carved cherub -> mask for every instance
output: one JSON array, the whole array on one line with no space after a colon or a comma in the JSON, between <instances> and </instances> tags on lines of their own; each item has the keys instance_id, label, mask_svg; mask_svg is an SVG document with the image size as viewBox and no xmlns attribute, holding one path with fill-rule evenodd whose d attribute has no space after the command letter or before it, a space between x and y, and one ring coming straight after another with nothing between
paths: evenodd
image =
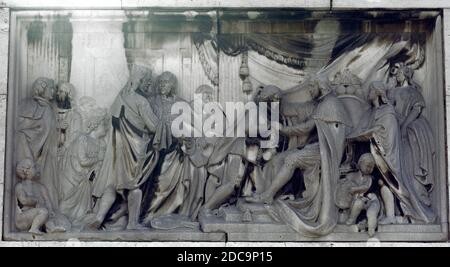
<instances>
[{"instance_id":1,"label":"carved cherub","mask_svg":"<svg viewBox=\"0 0 450 267\"><path fill-rule=\"evenodd\" d=\"M40 235L44 234L41 230L50 217L55 216L54 210L51 203L47 190L43 185L36 181L38 176L35 164L31 159L24 159L17 164L16 173L18 178L23 180L16 185L15 191L17 202L17 210L15 218L16 220L16 227L21 231L27 231L33 234Z\"/></svg>"},{"instance_id":2,"label":"carved cherub","mask_svg":"<svg viewBox=\"0 0 450 267\"><path fill-rule=\"evenodd\" d=\"M358 171L347 174L345 178L339 181L337 192L337 204L342 209L351 211L346 222L347 225L355 224L358 217L364 209L367 213L369 235L373 236L377 227L378 221L378 216L380 209L380 202L377 196L372 193L367 194L372 185L373 178L372 174L375 167L375 158L369 153L361 156L358 162Z\"/></svg>"}]
</instances>

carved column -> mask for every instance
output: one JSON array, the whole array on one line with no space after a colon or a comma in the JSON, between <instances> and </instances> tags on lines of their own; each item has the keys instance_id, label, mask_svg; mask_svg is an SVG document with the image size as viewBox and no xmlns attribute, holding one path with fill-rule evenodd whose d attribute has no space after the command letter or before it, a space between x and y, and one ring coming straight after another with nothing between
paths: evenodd
<instances>
[{"instance_id":1,"label":"carved column","mask_svg":"<svg viewBox=\"0 0 450 267\"><path fill-rule=\"evenodd\" d=\"M3 203L0 206L0 217L3 218L3 204L4 170L4 163L5 141L6 133L5 135L6 125L6 101L7 87L8 65L8 55L9 33L9 9L5 8L0 8L0 203ZM2 236L3 228L3 222L4 221L0 220L0 236Z\"/></svg>"}]
</instances>

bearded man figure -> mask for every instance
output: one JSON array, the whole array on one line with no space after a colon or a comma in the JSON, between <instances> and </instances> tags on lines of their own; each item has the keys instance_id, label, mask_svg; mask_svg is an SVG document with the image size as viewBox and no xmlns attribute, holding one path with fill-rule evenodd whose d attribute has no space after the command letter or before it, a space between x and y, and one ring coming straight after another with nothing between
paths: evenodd
<instances>
[{"instance_id":1,"label":"bearded man figure","mask_svg":"<svg viewBox=\"0 0 450 267\"><path fill-rule=\"evenodd\" d=\"M161 140L166 140L165 134L165 124L159 124L159 120L147 98L151 94L152 78L151 71L143 67L133 65L131 72L131 76L129 81L119 94L111 107L112 118L106 155L99 174L94 183L93 196L100 199L97 203L95 221L90 224L90 228L98 228L102 225L118 194L127 202L128 214L127 230L140 230L145 228L139 221L143 194L141 188L148 180L158 163Z\"/></svg>"}]
</instances>

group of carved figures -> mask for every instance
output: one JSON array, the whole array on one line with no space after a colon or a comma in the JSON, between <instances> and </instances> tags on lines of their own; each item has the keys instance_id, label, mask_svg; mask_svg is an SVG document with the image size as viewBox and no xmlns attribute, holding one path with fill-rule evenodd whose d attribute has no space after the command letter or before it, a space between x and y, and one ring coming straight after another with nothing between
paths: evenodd
<instances>
[{"instance_id":1,"label":"group of carved figures","mask_svg":"<svg viewBox=\"0 0 450 267\"><path fill-rule=\"evenodd\" d=\"M129 80L108 111L97 107L94 98L82 97L77 105L73 102L74 87L67 82L56 86L51 79L38 78L32 86L33 96L21 105L17 129L17 165L16 174L19 179L15 194L17 200L16 225L19 230L37 234L68 231L170 229L178 226L163 218L175 218L182 227L188 227L216 215L219 208L242 201L250 205L261 205L276 219L289 225L298 232L307 236L322 236L331 233L337 224L359 225L373 236L379 224L435 223L437 216L433 208L432 192L436 174L434 141L431 128L423 113L425 103L420 87L413 79L414 68L402 63L391 68L388 82L372 82L365 94L360 80L347 70L340 71L332 81L318 75L308 76L298 88L309 92L312 100L302 103L291 103L278 87L270 85L259 88L254 102L281 102L280 131L283 137L276 148L261 148L259 138L175 138L171 132L171 124L176 116L170 113L172 105L183 100L176 97L177 79L171 72L164 72L155 79L150 70L137 66L132 68ZM213 100L214 88L202 86L196 90L206 103Z\"/></svg>"}]
</instances>

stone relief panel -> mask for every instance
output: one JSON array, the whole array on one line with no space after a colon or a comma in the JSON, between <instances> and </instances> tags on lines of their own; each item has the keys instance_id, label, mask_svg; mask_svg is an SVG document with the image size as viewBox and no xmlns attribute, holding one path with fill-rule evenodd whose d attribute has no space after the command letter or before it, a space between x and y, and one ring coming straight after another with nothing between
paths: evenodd
<instances>
[{"instance_id":1,"label":"stone relief panel","mask_svg":"<svg viewBox=\"0 0 450 267\"><path fill-rule=\"evenodd\" d=\"M15 62L10 84L8 134L5 202L5 238L9 240L64 240L77 237L84 240L295 241L363 241L373 237L385 241L434 241L447 239L447 222L444 107L442 70L438 52L441 29L439 13L422 14L389 12L379 17L369 13L329 13L297 11L148 11L105 11L93 15L85 11L54 11L13 12L16 52L9 58ZM228 112L229 103L239 103L245 107L241 113ZM242 135L228 135L239 132L242 119ZM227 129L220 127L225 120ZM183 130L180 135L180 117ZM271 126L260 127L265 122Z\"/></svg>"}]
</instances>

